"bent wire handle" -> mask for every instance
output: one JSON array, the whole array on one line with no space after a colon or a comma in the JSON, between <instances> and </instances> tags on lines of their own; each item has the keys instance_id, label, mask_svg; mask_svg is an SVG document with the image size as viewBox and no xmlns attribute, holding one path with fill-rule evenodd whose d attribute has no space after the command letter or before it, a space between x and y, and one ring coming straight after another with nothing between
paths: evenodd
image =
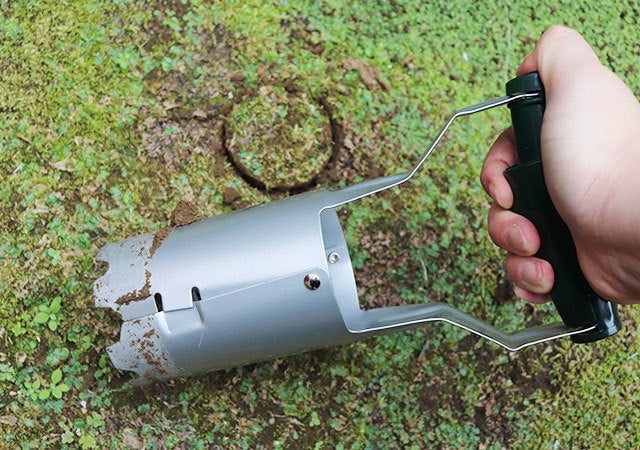
<instances>
[{"instance_id":1,"label":"bent wire handle","mask_svg":"<svg viewBox=\"0 0 640 450\"><path fill-rule=\"evenodd\" d=\"M444 321L465 329L513 351L542 342L567 336L571 336L592 331L594 326L569 327L561 323L556 323L539 327L529 328L512 333L505 333L488 324L447 305L435 303L429 303L425 305L410 305L399 307L377 309L365 311L355 326L346 325L352 333L363 333L402 328L413 328L425 322ZM410 172L386 177L357 184L338 191L331 191L329 202L322 210L336 207L402 184L412 178L430 156L450 126L456 118L469 115L513 102L539 96L538 93L523 92L494 99L456 110L445 124L429 147L423 154Z\"/></svg>"},{"instance_id":2,"label":"bent wire handle","mask_svg":"<svg viewBox=\"0 0 640 450\"><path fill-rule=\"evenodd\" d=\"M348 330L354 334L379 332L385 330L393 331L414 328L428 322L443 321L459 327L491 341L511 351L516 351L528 346L559 338L588 332L593 330L596 325L584 328L570 328L560 322L535 327L527 328L511 333L504 332L480 320L446 304L434 302L420 305L409 305L381 308L364 311L360 323L354 324L355 328Z\"/></svg>"},{"instance_id":3,"label":"bent wire handle","mask_svg":"<svg viewBox=\"0 0 640 450\"><path fill-rule=\"evenodd\" d=\"M428 148L422 155L413 168L408 172L359 183L331 193L334 196L333 203L326 206L322 209L333 208L366 197L402 184L412 178L430 156L445 134L448 129L456 118L469 115L507 104L511 102L535 96L538 94L524 93L516 95L501 97L460 109L454 112Z\"/></svg>"}]
</instances>

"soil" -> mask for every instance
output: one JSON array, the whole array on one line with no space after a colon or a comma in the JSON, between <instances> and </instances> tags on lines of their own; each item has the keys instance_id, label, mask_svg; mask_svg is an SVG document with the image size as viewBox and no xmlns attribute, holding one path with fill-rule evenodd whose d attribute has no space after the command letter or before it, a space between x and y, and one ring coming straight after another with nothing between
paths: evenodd
<instances>
[{"instance_id":1,"label":"soil","mask_svg":"<svg viewBox=\"0 0 640 450\"><path fill-rule=\"evenodd\" d=\"M156 344L154 337L157 335L156 330L147 323L145 326L151 327L148 331L143 334L142 338L138 339L136 343L146 361L149 365L154 367L158 374L162 374L166 373L166 369L164 368L163 363L167 364L166 356ZM139 321L133 321L138 327L143 326ZM151 381L153 377L150 378L142 381ZM145 375L150 377L150 374Z\"/></svg>"},{"instance_id":2,"label":"soil","mask_svg":"<svg viewBox=\"0 0 640 450\"><path fill-rule=\"evenodd\" d=\"M157 231L154 236L152 244L149 251L149 258L153 257L153 256L162 243L165 238L169 235L171 231L171 227L164 227Z\"/></svg>"},{"instance_id":3,"label":"soil","mask_svg":"<svg viewBox=\"0 0 640 450\"><path fill-rule=\"evenodd\" d=\"M147 269L145 272L145 283L143 287L139 290L135 290L125 294L116 300L115 303L121 306L126 305L130 303L144 300L150 296L150 280L151 274Z\"/></svg>"},{"instance_id":4,"label":"soil","mask_svg":"<svg viewBox=\"0 0 640 450\"><path fill-rule=\"evenodd\" d=\"M513 285L510 280L504 277L500 277L497 281L493 297L493 301L496 305L501 306L513 300Z\"/></svg>"},{"instance_id":5,"label":"soil","mask_svg":"<svg viewBox=\"0 0 640 450\"><path fill-rule=\"evenodd\" d=\"M167 116L163 118L148 116L138 128L142 138L144 148L149 156L153 158L162 158L168 168L176 168L194 153L220 153L223 148L223 121L208 118L210 114L216 114L199 110L191 111L182 105L167 110ZM141 111L141 114L151 114L151 112Z\"/></svg>"},{"instance_id":6,"label":"soil","mask_svg":"<svg viewBox=\"0 0 640 450\"><path fill-rule=\"evenodd\" d=\"M369 256L364 262L362 267L355 272L359 300L361 308L366 309L400 305L406 303L400 296L398 287L407 284L405 277L396 275L397 268L407 267L410 272L419 273L421 272L415 261L411 258L407 249L411 238L405 231L401 231L396 235L393 230L383 224L376 227L378 231L360 227L361 234L358 245L367 250Z\"/></svg>"},{"instance_id":7,"label":"soil","mask_svg":"<svg viewBox=\"0 0 640 450\"><path fill-rule=\"evenodd\" d=\"M387 82L382 77L379 71L363 61L350 56L343 61L343 66L348 70L357 70L363 82L369 90L373 91L378 89L387 90L388 86Z\"/></svg>"},{"instance_id":8,"label":"soil","mask_svg":"<svg viewBox=\"0 0 640 450\"><path fill-rule=\"evenodd\" d=\"M143 355L147 363L155 368L156 371L160 374L166 373L166 371L159 359L160 355L154 354L159 352L155 345L152 341L146 341L141 343L140 347Z\"/></svg>"},{"instance_id":9,"label":"soil","mask_svg":"<svg viewBox=\"0 0 640 450\"><path fill-rule=\"evenodd\" d=\"M176 206L171 216L170 221L172 227L178 227L187 225L196 221L199 219L199 213L198 208L196 204L192 202L184 200L181 200Z\"/></svg>"},{"instance_id":10,"label":"soil","mask_svg":"<svg viewBox=\"0 0 640 450\"><path fill-rule=\"evenodd\" d=\"M235 202L242 197L242 194L237 190L233 188L227 188L225 191L223 199L223 203L226 205L231 205Z\"/></svg>"},{"instance_id":11,"label":"soil","mask_svg":"<svg viewBox=\"0 0 640 450\"><path fill-rule=\"evenodd\" d=\"M154 159L161 159L169 169L177 169L194 154L204 154L216 157L216 169L219 170L218 157L224 158L224 122L234 103L229 97L236 89L236 84L242 88L244 77L233 70L239 65L233 60L231 44L233 40L224 27L218 26L203 33L202 41L207 43L193 57L206 74L202 79L194 79L188 75L179 71L168 74L160 69L153 70L146 77L145 86L157 99L158 108L142 107L138 115L137 132L141 137L146 155ZM165 26L152 22L148 32L154 39L164 39L163 34L168 32Z\"/></svg>"}]
</instances>

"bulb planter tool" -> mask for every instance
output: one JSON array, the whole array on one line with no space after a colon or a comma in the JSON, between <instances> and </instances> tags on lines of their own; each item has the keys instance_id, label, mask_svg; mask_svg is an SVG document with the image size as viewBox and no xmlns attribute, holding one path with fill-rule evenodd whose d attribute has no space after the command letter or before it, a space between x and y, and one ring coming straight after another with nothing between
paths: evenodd
<instances>
[{"instance_id":1,"label":"bulb planter tool","mask_svg":"<svg viewBox=\"0 0 640 450\"><path fill-rule=\"evenodd\" d=\"M414 328L435 321L449 322L511 350L570 335L575 342L588 342L609 336L621 328L614 305L596 298L581 274L568 233L556 239L555 232L567 231L555 212L544 185L539 146L544 100L543 86L526 75L507 83L509 95L455 111L413 169L406 173L374 179L338 190L325 189L306 193L171 229L165 229L106 245L96 257L109 265L105 274L93 283L95 307L114 309L123 318L120 340L106 349L115 367L137 373L136 384L214 371ZM546 251L556 272L554 299L564 323L555 323L506 333L444 303L413 304L365 310L360 309L351 260L335 208L404 183L420 169L456 118L503 105L510 105L521 164L507 170L516 195L514 210L539 219L534 222L541 232ZM564 276L574 278L564 284Z\"/></svg>"}]
</instances>

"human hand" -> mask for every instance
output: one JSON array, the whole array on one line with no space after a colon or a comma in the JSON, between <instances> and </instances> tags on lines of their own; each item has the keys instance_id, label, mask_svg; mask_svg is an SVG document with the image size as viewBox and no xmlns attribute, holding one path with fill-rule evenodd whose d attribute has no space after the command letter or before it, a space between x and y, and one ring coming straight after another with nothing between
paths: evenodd
<instances>
[{"instance_id":1,"label":"human hand","mask_svg":"<svg viewBox=\"0 0 640 450\"><path fill-rule=\"evenodd\" d=\"M541 142L545 181L554 205L572 233L582 271L593 289L604 298L621 303L640 303L640 177L635 174L640 167L640 104L625 84L600 62L591 48L577 32L563 27L552 27L544 33L535 48L518 69L518 75L538 70L546 92L546 106L542 129ZM501 134L488 153L481 174L482 185L494 201L489 213L489 234L496 244L507 250L506 270L516 286L516 294L534 304L548 300L554 277L553 270L548 262L534 257L540 246L540 238L533 224L525 218L510 211L513 204L513 194L503 172L517 163L512 130L508 129Z\"/></svg>"}]
</instances>

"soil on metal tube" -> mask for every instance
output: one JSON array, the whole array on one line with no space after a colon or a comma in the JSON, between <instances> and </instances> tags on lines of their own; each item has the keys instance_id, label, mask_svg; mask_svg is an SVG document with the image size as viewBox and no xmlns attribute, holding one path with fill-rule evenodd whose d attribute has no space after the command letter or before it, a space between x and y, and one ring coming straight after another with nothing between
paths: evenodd
<instances>
[{"instance_id":1,"label":"soil on metal tube","mask_svg":"<svg viewBox=\"0 0 640 450\"><path fill-rule=\"evenodd\" d=\"M145 272L145 283L143 287L139 290L134 290L123 295L116 300L115 303L121 306L126 305L130 303L144 300L150 296L150 280L151 274L147 269Z\"/></svg>"},{"instance_id":2,"label":"soil on metal tube","mask_svg":"<svg viewBox=\"0 0 640 450\"><path fill-rule=\"evenodd\" d=\"M149 259L153 257L153 256L157 250L161 245L163 240L169 235L171 231L171 227L164 227L157 231L154 236L152 244L149 250Z\"/></svg>"}]
</instances>

